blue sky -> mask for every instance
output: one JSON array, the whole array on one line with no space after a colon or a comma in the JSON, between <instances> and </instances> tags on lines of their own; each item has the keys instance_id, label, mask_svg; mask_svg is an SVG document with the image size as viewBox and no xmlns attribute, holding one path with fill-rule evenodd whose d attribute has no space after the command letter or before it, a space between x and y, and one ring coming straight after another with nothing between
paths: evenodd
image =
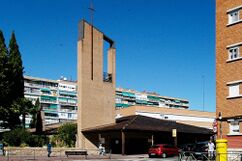
<instances>
[{"instance_id":1,"label":"blue sky","mask_svg":"<svg viewBox=\"0 0 242 161\"><path fill-rule=\"evenodd\" d=\"M215 0L93 0L95 9L94 20L94 25L115 41L117 50L117 86L119 87L135 89L141 91L147 91L156 92L161 95L188 99L190 102L191 109L199 110L203 110L203 81L202 76L204 76L204 91L205 95L204 100L205 104L204 109L207 111L215 111ZM76 80L77 36L77 27L78 23L82 18L90 20L90 16L88 8L91 1L87 0L2 0L0 14L0 28L4 33L7 46L12 31L14 30L22 55L26 75L54 79L58 79L62 76Z\"/></svg>"}]
</instances>

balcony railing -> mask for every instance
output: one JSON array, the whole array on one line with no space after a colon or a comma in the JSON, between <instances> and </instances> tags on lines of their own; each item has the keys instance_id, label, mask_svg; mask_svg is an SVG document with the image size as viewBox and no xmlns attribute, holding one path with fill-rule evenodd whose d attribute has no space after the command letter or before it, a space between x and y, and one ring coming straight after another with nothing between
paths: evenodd
<instances>
[{"instance_id":1,"label":"balcony railing","mask_svg":"<svg viewBox=\"0 0 242 161\"><path fill-rule=\"evenodd\" d=\"M77 105L77 103L68 102L60 101L59 99L59 104L64 105L78 106Z\"/></svg>"}]
</instances>

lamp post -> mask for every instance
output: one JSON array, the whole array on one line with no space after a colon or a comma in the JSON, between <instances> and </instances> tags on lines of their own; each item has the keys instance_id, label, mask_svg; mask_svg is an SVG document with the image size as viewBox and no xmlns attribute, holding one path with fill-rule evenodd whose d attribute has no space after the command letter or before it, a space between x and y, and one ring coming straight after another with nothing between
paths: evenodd
<instances>
[{"instance_id":1,"label":"lamp post","mask_svg":"<svg viewBox=\"0 0 242 161\"><path fill-rule=\"evenodd\" d=\"M222 116L221 112L219 112L218 117L218 118L220 122L220 127L219 125L220 133L220 139L222 139Z\"/></svg>"}]
</instances>

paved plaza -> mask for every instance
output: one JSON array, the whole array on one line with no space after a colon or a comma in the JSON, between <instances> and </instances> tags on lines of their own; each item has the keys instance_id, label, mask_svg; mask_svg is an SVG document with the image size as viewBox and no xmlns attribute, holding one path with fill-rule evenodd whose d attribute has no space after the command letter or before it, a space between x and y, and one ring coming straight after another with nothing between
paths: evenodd
<instances>
[{"instance_id":1,"label":"paved plaza","mask_svg":"<svg viewBox=\"0 0 242 161\"><path fill-rule=\"evenodd\" d=\"M177 161L178 159L177 157L159 158L148 158L148 155L144 154L145 155L128 155L124 156L120 155L112 155L110 160L109 156L105 156L91 155L87 157L87 159L86 160L84 156L73 156L69 157L61 156L53 156L49 158L46 156L34 156L36 157L30 156L4 156L6 157L0 156L0 161L26 161L31 160L42 161L46 160L46 161L50 160L51 161L76 161L80 160L85 161L90 161L94 160L98 161L102 160L119 161Z\"/></svg>"}]
</instances>

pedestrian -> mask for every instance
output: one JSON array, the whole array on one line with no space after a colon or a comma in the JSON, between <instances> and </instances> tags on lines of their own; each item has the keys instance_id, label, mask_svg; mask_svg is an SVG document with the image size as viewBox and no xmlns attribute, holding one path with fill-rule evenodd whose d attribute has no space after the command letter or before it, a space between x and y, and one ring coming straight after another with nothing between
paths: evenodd
<instances>
[{"instance_id":1,"label":"pedestrian","mask_svg":"<svg viewBox=\"0 0 242 161\"><path fill-rule=\"evenodd\" d=\"M208 156L210 159L214 157L214 151L215 147L214 143L210 140L208 144Z\"/></svg>"},{"instance_id":2,"label":"pedestrian","mask_svg":"<svg viewBox=\"0 0 242 161\"><path fill-rule=\"evenodd\" d=\"M98 149L99 147L99 155L103 155L101 156L105 155L105 147L101 146L103 145L101 144L100 143Z\"/></svg>"},{"instance_id":3,"label":"pedestrian","mask_svg":"<svg viewBox=\"0 0 242 161\"><path fill-rule=\"evenodd\" d=\"M50 142L49 142L47 146L48 157L50 157L50 155L52 151L52 146Z\"/></svg>"},{"instance_id":4,"label":"pedestrian","mask_svg":"<svg viewBox=\"0 0 242 161\"><path fill-rule=\"evenodd\" d=\"M0 155L3 155L4 157L4 147L3 143L0 143Z\"/></svg>"}]
</instances>

